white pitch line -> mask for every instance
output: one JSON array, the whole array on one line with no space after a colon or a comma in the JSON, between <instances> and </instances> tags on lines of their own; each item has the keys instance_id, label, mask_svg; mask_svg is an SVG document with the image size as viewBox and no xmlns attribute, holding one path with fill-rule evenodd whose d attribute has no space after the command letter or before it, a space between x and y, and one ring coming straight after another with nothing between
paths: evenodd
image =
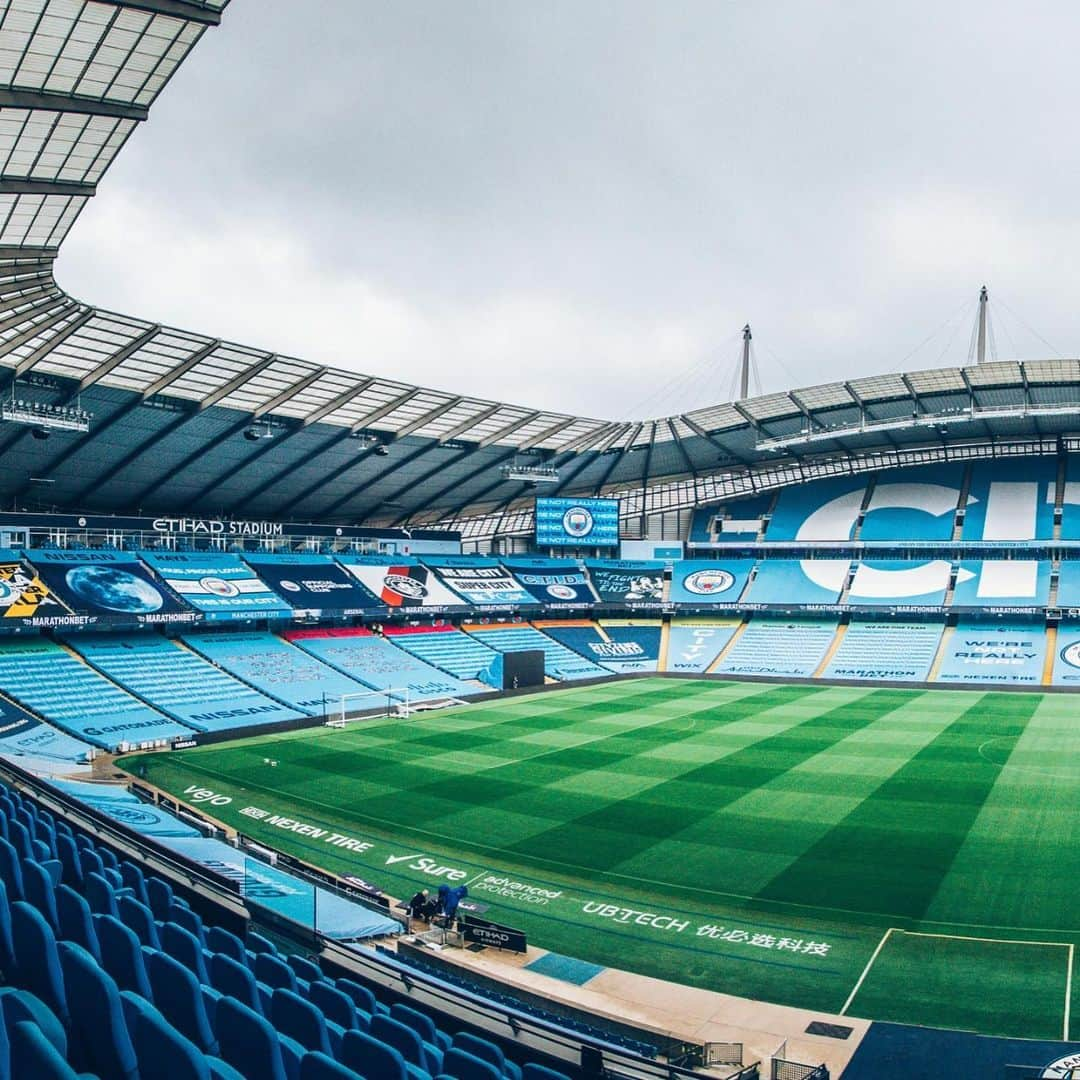
<instances>
[{"instance_id":1,"label":"white pitch line","mask_svg":"<svg viewBox=\"0 0 1080 1080\"><path fill-rule=\"evenodd\" d=\"M1028 946L1059 947L1070 949L1074 948L1070 943L1062 942L1026 940L1011 938L1007 939L914 931L904 930L899 932L912 936L990 943L1012 944Z\"/></svg>"},{"instance_id":2,"label":"white pitch line","mask_svg":"<svg viewBox=\"0 0 1080 1080\"><path fill-rule=\"evenodd\" d=\"M850 994L839 1013L839 1015L845 1015L852 1003L865 979L894 928L890 927L882 937Z\"/></svg>"},{"instance_id":3,"label":"white pitch line","mask_svg":"<svg viewBox=\"0 0 1080 1080\"><path fill-rule=\"evenodd\" d=\"M1072 983L1074 955L1074 944L1069 944L1069 953L1065 995L1064 1023L1063 1028L1063 1040L1069 1041Z\"/></svg>"}]
</instances>

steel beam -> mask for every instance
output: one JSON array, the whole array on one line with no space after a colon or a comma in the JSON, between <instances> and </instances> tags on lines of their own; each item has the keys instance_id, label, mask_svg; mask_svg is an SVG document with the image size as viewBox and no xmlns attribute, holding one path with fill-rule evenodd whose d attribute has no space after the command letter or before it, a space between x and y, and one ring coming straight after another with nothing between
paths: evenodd
<instances>
[{"instance_id":1,"label":"steel beam","mask_svg":"<svg viewBox=\"0 0 1080 1080\"><path fill-rule=\"evenodd\" d=\"M72 114L99 116L144 121L148 116L148 107L117 101L110 101L80 96L7 86L0 88L0 108L11 108L60 112Z\"/></svg>"}]
</instances>

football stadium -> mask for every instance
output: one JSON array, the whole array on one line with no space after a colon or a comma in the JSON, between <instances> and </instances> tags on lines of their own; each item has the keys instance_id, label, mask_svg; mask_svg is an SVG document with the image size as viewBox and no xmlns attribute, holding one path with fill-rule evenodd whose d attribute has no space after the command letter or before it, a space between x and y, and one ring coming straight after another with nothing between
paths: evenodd
<instances>
[{"instance_id":1,"label":"football stadium","mask_svg":"<svg viewBox=\"0 0 1080 1080\"><path fill-rule=\"evenodd\" d=\"M228 18L227 0L0 0L0 636L0 1080L583 1080L1027 1078L1080 1075L1075 949L1080 940L1080 359L987 359L987 290L980 296L971 362L749 395L750 328L745 329L738 400L673 415L619 422L535 409L349 371L86 304L57 285L52 268L69 230L184 59Z\"/></svg>"}]
</instances>

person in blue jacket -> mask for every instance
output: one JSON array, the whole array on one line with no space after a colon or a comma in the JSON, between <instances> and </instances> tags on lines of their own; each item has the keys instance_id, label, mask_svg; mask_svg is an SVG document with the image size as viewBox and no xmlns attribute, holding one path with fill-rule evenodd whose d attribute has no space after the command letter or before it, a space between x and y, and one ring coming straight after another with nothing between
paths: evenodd
<instances>
[{"instance_id":1,"label":"person in blue jacket","mask_svg":"<svg viewBox=\"0 0 1080 1080\"><path fill-rule=\"evenodd\" d=\"M456 919L459 903L470 894L467 885L462 885L448 890L445 913L448 922L452 923Z\"/></svg>"}]
</instances>

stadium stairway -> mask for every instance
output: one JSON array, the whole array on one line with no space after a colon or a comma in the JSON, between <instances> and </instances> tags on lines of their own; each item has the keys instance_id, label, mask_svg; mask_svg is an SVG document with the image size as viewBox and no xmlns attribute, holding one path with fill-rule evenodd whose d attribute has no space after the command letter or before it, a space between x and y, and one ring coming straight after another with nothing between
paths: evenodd
<instances>
[{"instance_id":1,"label":"stadium stairway","mask_svg":"<svg viewBox=\"0 0 1080 1080\"><path fill-rule=\"evenodd\" d=\"M523 1065L507 1057L500 1045L467 1031L439 1026L431 1015L399 1002L382 1000L369 986L347 977L333 978L308 956L282 953L271 941L250 931L244 939L200 916L164 880L117 856L93 836L42 809L32 798L0 783L0 879L0 963L5 985L0 986L0 1080L185 1080L428 1080L441 1075L460 1080L567 1080L528 1058Z\"/></svg>"},{"instance_id":2,"label":"stadium stairway","mask_svg":"<svg viewBox=\"0 0 1080 1080\"><path fill-rule=\"evenodd\" d=\"M529 624L466 624L461 628L495 651L504 653L528 650L542 650L545 655L545 673L561 681L589 678L609 677L611 672L586 659Z\"/></svg>"},{"instance_id":3,"label":"stadium stairway","mask_svg":"<svg viewBox=\"0 0 1080 1080\"><path fill-rule=\"evenodd\" d=\"M474 637L464 633L451 626L417 628L407 627L385 629L384 634L388 641L430 665L458 679L483 681L482 674L491 664L496 653Z\"/></svg>"},{"instance_id":4,"label":"stadium stairway","mask_svg":"<svg viewBox=\"0 0 1080 1080\"><path fill-rule=\"evenodd\" d=\"M68 644L102 674L166 714L198 731L217 731L302 718L304 714L255 690L183 645L151 633L77 635L68 639Z\"/></svg>"},{"instance_id":5,"label":"stadium stairway","mask_svg":"<svg viewBox=\"0 0 1080 1080\"><path fill-rule=\"evenodd\" d=\"M98 672L73 651L43 638L21 638L16 640L0 642L0 685L12 699L58 728L90 744L108 750L123 746L139 748L161 745L172 739L189 736L193 730L147 705Z\"/></svg>"}]
</instances>

